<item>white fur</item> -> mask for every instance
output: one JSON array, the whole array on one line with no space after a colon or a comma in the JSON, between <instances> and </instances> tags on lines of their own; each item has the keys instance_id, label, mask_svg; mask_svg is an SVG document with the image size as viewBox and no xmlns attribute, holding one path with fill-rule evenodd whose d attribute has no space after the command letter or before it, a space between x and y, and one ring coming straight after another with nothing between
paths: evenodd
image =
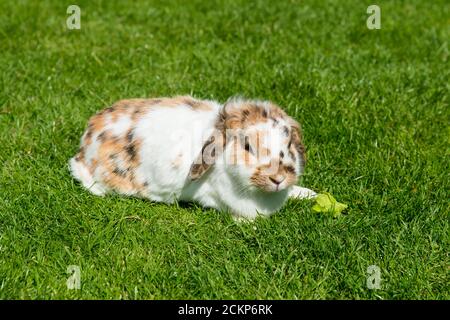
<instances>
[{"instance_id":1,"label":"white fur","mask_svg":"<svg viewBox=\"0 0 450 320\"><path fill-rule=\"evenodd\" d=\"M304 199L312 199L316 197L317 195L317 193L307 188L297 186L293 186L289 193L289 197L293 198Z\"/></svg>"},{"instance_id":2,"label":"white fur","mask_svg":"<svg viewBox=\"0 0 450 320\"><path fill-rule=\"evenodd\" d=\"M74 178L81 182L84 187L95 195L99 196L103 196L105 193L105 189L101 183L96 182L86 166L80 162L76 161L73 157L69 162L69 168Z\"/></svg>"}]
</instances>

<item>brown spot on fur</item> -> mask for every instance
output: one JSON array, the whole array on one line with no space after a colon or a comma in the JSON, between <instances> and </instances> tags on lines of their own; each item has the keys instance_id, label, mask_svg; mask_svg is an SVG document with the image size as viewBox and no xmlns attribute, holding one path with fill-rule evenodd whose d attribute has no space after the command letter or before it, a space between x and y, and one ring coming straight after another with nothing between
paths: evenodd
<instances>
[{"instance_id":1,"label":"brown spot on fur","mask_svg":"<svg viewBox=\"0 0 450 320\"><path fill-rule=\"evenodd\" d=\"M200 111L208 111L212 110L210 105L204 101L196 99L190 96L178 96L176 97L167 99L164 103L164 104L176 106L181 105L187 105L193 109L193 110Z\"/></svg>"},{"instance_id":2,"label":"brown spot on fur","mask_svg":"<svg viewBox=\"0 0 450 320\"><path fill-rule=\"evenodd\" d=\"M114 167L113 173L123 177L126 177L128 170L129 169L121 169L117 167L115 169Z\"/></svg>"},{"instance_id":3,"label":"brown spot on fur","mask_svg":"<svg viewBox=\"0 0 450 320\"><path fill-rule=\"evenodd\" d=\"M284 118L286 115L279 107L271 103L255 101L232 101L226 104L225 107L226 120L225 127L231 129L240 129L259 123L266 122L269 117L276 122L276 118Z\"/></svg>"},{"instance_id":4,"label":"brown spot on fur","mask_svg":"<svg viewBox=\"0 0 450 320\"><path fill-rule=\"evenodd\" d=\"M101 141L99 142L104 142L108 134L108 132L106 131L101 132L97 137L97 140Z\"/></svg>"},{"instance_id":5,"label":"brown spot on fur","mask_svg":"<svg viewBox=\"0 0 450 320\"><path fill-rule=\"evenodd\" d=\"M96 159L92 159L92 160L89 167L88 168L91 174L95 174L94 173L98 166L98 160Z\"/></svg>"},{"instance_id":6,"label":"brown spot on fur","mask_svg":"<svg viewBox=\"0 0 450 320\"><path fill-rule=\"evenodd\" d=\"M264 189L267 187L268 183L268 178L267 176L262 174L261 168L257 168L254 173L251 177L250 180L252 184L263 189Z\"/></svg>"},{"instance_id":7,"label":"brown spot on fur","mask_svg":"<svg viewBox=\"0 0 450 320\"><path fill-rule=\"evenodd\" d=\"M88 129L94 132L98 132L102 130L103 129L105 125L105 121L104 117L102 113L99 113L90 118Z\"/></svg>"},{"instance_id":8,"label":"brown spot on fur","mask_svg":"<svg viewBox=\"0 0 450 320\"><path fill-rule=\"evenodd\" d=\"M251 104L247 104L237 108L226 108L225 112L226 114L225 127L231 129L241 129L247 126L255 124L259 122L263 122L267 120L262 114L262 110L255 105Z\"/></svg>"},{"instance_id":9,"label":"brown spot on fur","mask_svg":"<svg viewBox=\"0 0 450 320\"><path fill-rule=\"evenodd\" d=\"M89 139L90 140L92 138L93 130L91 126L90 126L86 132L85 139Z\"/></svg>"},{"instance_id":10,"label":"brown spot on fur","mask_svg":"<svg viewBox=\"0 0 450 320\"><path fill-rule=\"evenodd\" d=\"M295 168L293 166L289 165L288 166L284 166L285 171L292 174L295 174Z\"/></svg>"},{"instance_id":11,"label":"brown spot on fur","mask_svg":"<svg viewBox=\"0 0 450 320\"><path fill-rule=\"evenodd\" d=\"M85 154L85 150L84 146L81 146L78 151L77 156L76 154L75 159L76 161L80 161L84 160Z\"/></svg>"},{"instance_id":12,"label":"brown spot on fur","mask_svg":"<svg viewBox=\"0 0 450 320\"><path fill-rule=\"evenodd\" d=\"M103 182L113 190L131 194L136 193L137 189L136 191L133 184L129 179L120 175L112 174L108 172L103 175L104 182L103 180Z\"/></svg>"},{"instance_id":13,"label":"brown spot on fur","mask_svg":"<svg viewBox=\"0 0 450 320\"><path fill-rule=\"evenodd\" d=\"M135 122L148 112L152 107L158 106L171 107L175 107L181 105L186 105L195 110L204 111L210 111L211 109L210 105L204 101L198 100L190 96L179 96L172 98L164 98L142 99L129 99L121 100L117 102L111 107L114 111L111 114L113 121L117 121L120 117L126 115L130 115L133 122Z\"/></svg>"},{"instance_id":14,"label":"brown spot on fur","mask_svg":"<svg viewBox=\"0 0 450 320\"><path fill-rule=\"evenodd\" d=\"M92 137L94 129L92 124L89 124L87 129L84 135L83 140L84 145L87 146L91 144L92 142Z\"/></svg>"},{"instance_id":15,"label":"brown spot on fur","mask_svg":"<svg viewBox=\"0 0 450 320\"><path fill-rule=\"evenodd\" d=\"M101 173L104 184L113 190L130 194L138 194L144 190L144 186L136 181L134 177L136 168L139 163L139 157L137 152L140 146L140 140L136 139L131 143L129 143L129 136L125 135L121 137L111 135L108 131L104 131L102 136L99 140L99 147L96 159L93 159L97 162L94 169L94 164L92 164L90 169L93 173L97 166Z\"/></svg>"},{"instance_id":16,"label":"brown spot on fur","mask_svg":"<svg viewBox=\"0 0 450 320\"><path fill-rule=\"evenodd\" d=\"M131 117L132 120L135 124L136 122L136 121L142 117L145 113L145 109L143 108L135 108L135 109L132 114Z\"/></svg>"},{"instance_id":17,"label":"brown spot on fur","mask_svg":"<svg viewBox=\"0 0 450 320\"><path fill-rule=\"evenodd\" d=\"M126 138L129 144L130 143L134 140L133 139L134 135L133 130L134 129L130 129L130 131L129 129L126 135Z\"/></svg>"},{"instance_id":18,"label":"brown spot on fur","mask_svg":"<svg viewBox=\"0 0 450 320\"><path fill-rule=\"evenodd\" d=\"M135 98L131 99L126 99L120 100L114 103L111 108L115 109L113 110L115 111L120 110L124 110L129 109L135 107L143 107L147 105L151 105L154 104L156 99L150 99Z\"/></svg>"},{"instance_id":19,"label":"brown spot on fur","mask_svg":"<svg viewBox=\"0 0 450 320\"><path fill-rule=\"evenodd\" d=\"M108 113L111 117L111 120L114 122L118 120L124 116L130 116L133 121L137 120L144 114L153 106L161 102L163 99L143 99L138 98L134 99L126 99L120 100L116 102L110 107L104 110L103 114L105 117Z\"/></svg>"},{"instance_id":20,"label":"brown spot on fur","mask_svg":"<svg viewBox=\"0 0 450 320\"><path fill-rule=\"evenodd\" d=\"M155 105L160 103L164 100L162 99L155 98L153 99L149 99L149 104L151 105Z\"/></svg>"},{"instance_id":21,"label":"brown spot on fur","mask_svg":"<svg viewBox=\"0 0 450 320\"><path fill-rule=\"evenodd\" d=\"M137 153L135 145L132 142L125 147L125 149L129 156L131 161L135 161L133 160L137 157Z\"/></svg>"}]
</instances>

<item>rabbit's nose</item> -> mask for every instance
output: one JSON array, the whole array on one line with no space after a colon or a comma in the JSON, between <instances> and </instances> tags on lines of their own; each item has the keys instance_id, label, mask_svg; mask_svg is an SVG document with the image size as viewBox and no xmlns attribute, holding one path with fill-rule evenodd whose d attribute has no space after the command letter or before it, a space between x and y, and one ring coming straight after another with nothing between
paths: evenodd
<instances>
[{"instance_id":1,"label":"rabbit's nose","mask_svg":"<svg viewBox=\"0 0 450 320\"><path fill-rule=\"evenodd\" d=\"M279 175L275 176L272 176L268 178L272 181L270 182L272 182L277 185L281 184L285 179L285 176Z\"/></svg>"}]
</instances>

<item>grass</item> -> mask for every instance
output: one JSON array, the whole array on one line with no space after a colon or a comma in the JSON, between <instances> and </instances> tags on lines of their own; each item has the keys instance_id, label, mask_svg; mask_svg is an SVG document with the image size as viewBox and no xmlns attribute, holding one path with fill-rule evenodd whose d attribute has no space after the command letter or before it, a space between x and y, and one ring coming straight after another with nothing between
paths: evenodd
<instances>
[{"instance_id":1,"label":"grass","mask_svg":"<svg viewBox=\"0 0 450 320\"><path fill-rule=\"evenodd\" d=\"M450 131L448 46L450 6L447 1L377 1L381 9L381 30L368 30L366 25L368 1L239 1L75 1L82 8L81 30L68 30L65 26L67 1L0 1L0 282L0 299L429 299L449 299L449 179ZM347 214L337 219L313 212L308 201L291 201L272 218L249 224L236 224L228 215L192 204L168 205L114 196L99 199L83 190L69 175L66 162L74 154L89 115L117 100L128 97L151 97L190 93L200 98L213 98L222 101L235 94L273 100L303 124L309 162L301 184L318 191L327 191L349 206ZM78 265L81 269L81 290L67 290L67 266ZM376 264L381 270L381 290L367 289L367 267Z\"/></svg>"}]
</instances>

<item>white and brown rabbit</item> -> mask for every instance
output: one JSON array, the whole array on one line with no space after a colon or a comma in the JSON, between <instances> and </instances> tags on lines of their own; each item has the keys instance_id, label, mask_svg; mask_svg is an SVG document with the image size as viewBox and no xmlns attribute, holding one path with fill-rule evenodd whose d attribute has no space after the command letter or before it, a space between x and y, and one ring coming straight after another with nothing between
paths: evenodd
<instances>
[{"instance_id":1,"label":"white and brown rabbit","mask_svg":"<svg viewBox=\"0 0 450 320\"><path fill-rule=\"evenodd\" d=\"M295 185L304 168L305 153L299 124L273 103L235 98L222 105L213 101L196 99L189 96L171 98L122 100L93 116L82 138L79 153L69 161L71 173L88 191L100 196L110 192L146 198L155 201L170 203L174 201L196 201L204 206L230 212L237 218L253 219L259 215L268 216L282 207L288 197L310 198L316 195L313 191Z\"/></svg>"}]
</instances>

